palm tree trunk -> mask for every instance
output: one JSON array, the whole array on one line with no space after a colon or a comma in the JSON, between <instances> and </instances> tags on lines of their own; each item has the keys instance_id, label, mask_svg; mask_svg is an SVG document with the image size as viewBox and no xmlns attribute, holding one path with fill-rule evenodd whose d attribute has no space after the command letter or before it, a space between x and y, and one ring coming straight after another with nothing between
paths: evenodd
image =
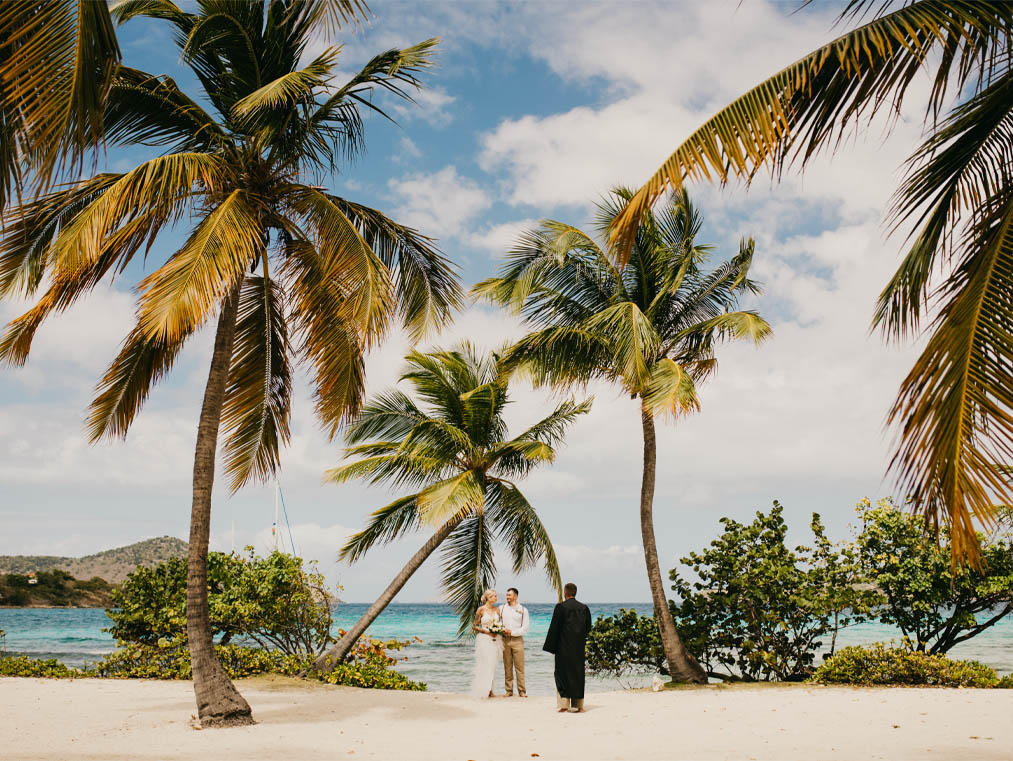
<instances>
[{"instance_id":1,"label":"palm tree trunk","mask_svg":"<svg viewBox=\"0 0 1013 761\"><path fill-rule=\"evenodd\" d=\"M669 672L674 681L705 684L707 680L706 673L682 643L675 626L668 603L660 571L653 524L653 505L656 471L656 439L653 413L642 402L642 420L644 444L644 460L640 510L640 517L645 559L654 608Z\"/></svg>"},{"instance_id":2,"label":"palm tree trunk","mask_svg":"<svg viewBox=\"0 0 1013 761\"><path fill-rule=\"evenodd\" d=\"M322 654L314 661L313 669L322 672L330 671L345 660L357 640L380 614L424 562L442 543L463 519L463 515L452 519L446 523L417 551L380 596L332 648Z\"/></svg>"},{"instance_id":3,"label":"palm tree trunk","mask_svg":"<svg viewBox=\"0 0 1013 761\"><path fill-rule=\"evenodd\" d=\"M238 282L223 305L217 328L211 364L200 416L194 459L192 508L188 556L186 611L188 638L198 715L203 727L254 724L250 707L236 689L220 664L214 650L209 615L207 572L212 494L219 426L235 336L240 283Z\"/></svg>"}]
</instances>

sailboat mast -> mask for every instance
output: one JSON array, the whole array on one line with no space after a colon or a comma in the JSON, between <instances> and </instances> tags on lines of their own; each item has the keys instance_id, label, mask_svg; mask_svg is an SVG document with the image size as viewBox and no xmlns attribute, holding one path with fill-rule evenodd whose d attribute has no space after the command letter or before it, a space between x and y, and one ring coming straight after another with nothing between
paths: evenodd
<instances>
[{"instance_id":1,"label":"sailboat mast","mask_svg":"<svg viewBox=\"0 0 1013 761\"><path fill-rule=\"evenodd\" d=\"M274 540L274 551L277 552L279 548L279 514L280 492L280 485L277 478L275 478L275 490L274 513L274 521L272 529L272 532Z\"/></svg>"}]
</instances>

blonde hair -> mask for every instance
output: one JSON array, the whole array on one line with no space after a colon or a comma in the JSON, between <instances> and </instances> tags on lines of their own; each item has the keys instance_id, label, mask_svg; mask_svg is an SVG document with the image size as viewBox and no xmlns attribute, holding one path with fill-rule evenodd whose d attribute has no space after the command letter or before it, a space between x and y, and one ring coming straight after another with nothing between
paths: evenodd
<instances>
[{"instance_id":1,"label":"blonde hair","mask_svg":"<svg viewBox=\"0 0 1013 761\"><path fill-rule=\"evenodd\" d=\"M482 594L481 598L481 602L484 606L488 601L491 595L498 593L493 589L486 589Z\"/></svg>"}]
</instances>

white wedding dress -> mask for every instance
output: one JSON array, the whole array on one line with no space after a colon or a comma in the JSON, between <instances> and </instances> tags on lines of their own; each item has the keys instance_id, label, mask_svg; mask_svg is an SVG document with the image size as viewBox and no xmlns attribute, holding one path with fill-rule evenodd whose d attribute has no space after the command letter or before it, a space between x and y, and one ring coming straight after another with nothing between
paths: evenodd
<instances>
[{"instance_id":1,"label":"white wedding dress","mask_svg":"<svg viewBox=\"0 0 1013 761\"><path fill-rule=\"evenodd\" d=\"M474 674L470 694L476 697L487 697L492 689L497 665L502 660L502 639L498 636L494 638L479 631L475 636L475 655ZM499 618L498 614L483 613L480 623L480 628L488 628L493 621Z\"/></svg>"}]
</instances>

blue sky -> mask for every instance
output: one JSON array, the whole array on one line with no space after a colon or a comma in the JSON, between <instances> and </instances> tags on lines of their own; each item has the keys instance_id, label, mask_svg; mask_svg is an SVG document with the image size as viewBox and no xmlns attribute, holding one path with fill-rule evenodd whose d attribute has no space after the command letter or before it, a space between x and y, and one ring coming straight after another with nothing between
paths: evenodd
<instances>
[{"instance_id":1,"label":"blue sky","mask_svg":"<svg viewBox=\"0 0 1013 761\"><path fill-rule=\"evenodd\" d=\"M729 100L830 37L834 6L817 3L796 14L797 3L716 0L706 3L372 3L372 23L346 34L340 66L347 73L381 50L440 36L439 66L426 74L417 107L385 99L399 124L368 120L366 154L328 182L338 192L381 209L433 236L459 266L465 286L490 275L518 233L544 216L586 225L594 201L614 183L639 184L695 126ZM702 390L702 413L677 425L659 423L658 540L664 569L712 539L724 514L743 519L779 498L799 540L804 540L809 511L820 511L833 534L843 539L856 500L890 492L883 478L891 439L882 430L886 412L916 347L887 345L868 331L875 297L898 261L902 239L886 237L882 217L903 161L920 134L920 112L903 113L890 139L883 139L883 124L776 186L761 178L752 189L691 188L707 220L703 236L729 255L743 235L757 238L755 273L767 290L753 305L772 321L776 337L764 347L727 346L718 376ZM130 325L136 270L41 329L27 368L0 370L0 553L82 554L161 534L187 536L193 439L210 349L210 335L198 336L151 400L126 441L87 446L82 422L92 389ZM641 446L637 409L611 389L597 387L595 411L577 425L553 469L533 475L526 487L555 541L564 569L588 600L648 600L637 519ZM327 442L314 423L304 382L295 401L292 446L284 453L282 481L299 551L316 559L349 600L371 600L423 539L418 535L349 567L335 563L336 549L368 512L392 498L382 490L320 484L322 471L340 462L340 442ZM234 519L238 544L268 547L272 490L254 486L235 496L216 489L212 545L227 550ZM127 64L192 85L178 61L168 33L158 22L130 22L120 35ZM485 307L471 307L432 344L448 344L464 336L490 347L522 331L515 318ZM407 342L396 335L369 359L369 389L378 390L394 383ZM554 403L542 393L519 387L509 420L520 427ZM401 592L405 602L438 598L436 557ZM501 562L501 587L516 583L530 600L550 599L538 573L515 579ZM111 148L103 161L114 170L127 169L146 154ZM148 263L162 261L179 239L171 234L154 248ZM12 319L24 305L0 303L0 321Z\"/></svg>"}]
</instances>

